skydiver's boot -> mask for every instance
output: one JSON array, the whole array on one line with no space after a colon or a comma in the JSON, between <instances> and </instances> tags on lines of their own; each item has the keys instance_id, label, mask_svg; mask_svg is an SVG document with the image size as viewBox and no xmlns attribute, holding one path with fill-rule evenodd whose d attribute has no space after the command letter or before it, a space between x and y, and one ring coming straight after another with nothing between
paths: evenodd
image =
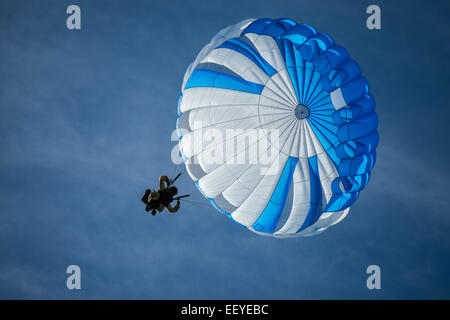
<instances>
[{"instance_id":1,"label":"skydiver's boot","mask_svg":"<svg viewBox=\"0 0 450 320\"><path fill-rule=\"evenodd\" d=\"M148 198L151 192L151 190L150 189L146 189L145 193L141 200L143 202L146 204L148 204Z\"/></svg>"}]
</instances>

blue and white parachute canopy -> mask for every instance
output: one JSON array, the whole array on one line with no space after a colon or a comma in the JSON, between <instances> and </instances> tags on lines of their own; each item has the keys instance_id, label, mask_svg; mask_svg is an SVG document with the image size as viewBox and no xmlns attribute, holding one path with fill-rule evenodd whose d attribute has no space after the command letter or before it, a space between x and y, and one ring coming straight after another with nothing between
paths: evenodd
<instances>
[{"instance_id":1,"label":"blue and white parachute canopy","mask_svg":"<svg viewBox=\"0 0 450 320\"><path fill-rule=\"evenodd\" d=\"M375 102L369 91L367 80L362 76L360 67L343 47L336 45L331 37L305 24L299 24L289 19L249 19L223 29L200 52L185 74L178 106L179 115L177 122L180 148L185 160L187 170L201 192L217 210L241 225L257 233L279 237L317 234L343 219L363 188L367 185L375 160L375 149L378 143L377 116L374 111ZM260 153L244 164L236 160L263 139L267 140L265 150L272 149L270 161L265 163L258 161L262 157ZM265 133L256 140L238 138L248 136L252 129ZM231 141L237 142L232 148L220 149ZM223 161L211 161L217 155L222 155ZM208 137L201 133L210 129ZM276 138L268 134L277 131Z\"/></svg>"}]
</instances>

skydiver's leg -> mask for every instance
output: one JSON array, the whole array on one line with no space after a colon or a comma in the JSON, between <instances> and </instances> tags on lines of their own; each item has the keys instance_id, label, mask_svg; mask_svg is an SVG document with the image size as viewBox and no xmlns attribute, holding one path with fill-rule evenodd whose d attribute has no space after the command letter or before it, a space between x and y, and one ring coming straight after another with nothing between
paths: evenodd
<instances>
[{"instance_id":1,"label":"skydiver's leg","mask_svg":"<svg viewBox=\"0 0 450 320\"><path fill-rule=\"evenodd\" d=\"M167 207L168 212L173 213L177 212L179 210L180 206L180 202L178 200L176 204L173 208L170 204Z\"/></svg>"},{"instance_id":2,"label":"skydiver's leg","mask_svg":"<svg viewBox=\"0 0 450 320\"><path fill-rule=\"evenodd\" d=\"M170 181L168 177L166 176L160 176L159 179L159 190L164 190L168 188L170 183Z\"/></svg>"}]
</instances>

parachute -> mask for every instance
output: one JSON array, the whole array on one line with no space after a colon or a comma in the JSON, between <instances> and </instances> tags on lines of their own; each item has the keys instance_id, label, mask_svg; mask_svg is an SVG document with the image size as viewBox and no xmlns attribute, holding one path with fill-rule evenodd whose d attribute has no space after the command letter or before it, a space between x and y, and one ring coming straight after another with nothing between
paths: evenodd
<instances>
[{"instance_id":1,"label":"parachute","mask_svg":"<svg viewBox=\"0 0 450 320\"><path fill-rule=\"evenodd\" d=\"M180 150L188 172L200 191L218 211L242 226L258 234L277 237L312 236L319 233L342 220L367 184L376 158L375 150L378 144L377 119L374 98L369 93L368 81L361 75L361 68L350 56L346 49L334 43L331 37L306 24L299 24L289 19L249 19L223 29L202 49L185 73L178 105L177 126ZM244 161L238 161L243 154L247 154ZM260 152L270 150L270 156Z\"/></svg>"}]
</instances>

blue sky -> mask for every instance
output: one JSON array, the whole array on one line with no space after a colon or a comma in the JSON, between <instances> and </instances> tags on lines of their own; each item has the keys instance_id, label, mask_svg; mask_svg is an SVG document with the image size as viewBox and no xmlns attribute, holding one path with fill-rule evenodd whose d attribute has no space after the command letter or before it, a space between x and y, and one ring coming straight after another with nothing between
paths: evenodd
<instances>
[{"instance_id":1,"label":"blue sky","mask_svg":"<svg viewBox=\"0 0 450 320\"><path fill-rule=\"evenodd\" d=\"M405 299L450 298L450 219L448 190L450 153L448 149L450 93L447 87L450 80L448 2L402 1L256 1L2 1L0 5L0 298L63 299L95 298L154 299ZM219 29L249 17L286 17L309 24L329 34L359 62L377 103L380 139L377 161L369 184L352 208L348 218L316 238L274 239L259 236L241 228L211 208L185 204L178 215L147 216L139 200L145 187L155 187L159 175L172 173L170 153L175 143L170 140L176 117L176 106L184 72L197 53ZM365 26L365 8L377 3L382 9L382 31L370 31ZM68 31L65 25L66 7L78 3L82 12L82 31ZM372 264L380 265L382 273L382 290L370 292L366 287L366 267ZM78 264L82 271L82 291L66 290L66 266ZM185 175L177 184L181 192L193 192L195 200L207 204Z\"/></svg>"}]
</instances>

